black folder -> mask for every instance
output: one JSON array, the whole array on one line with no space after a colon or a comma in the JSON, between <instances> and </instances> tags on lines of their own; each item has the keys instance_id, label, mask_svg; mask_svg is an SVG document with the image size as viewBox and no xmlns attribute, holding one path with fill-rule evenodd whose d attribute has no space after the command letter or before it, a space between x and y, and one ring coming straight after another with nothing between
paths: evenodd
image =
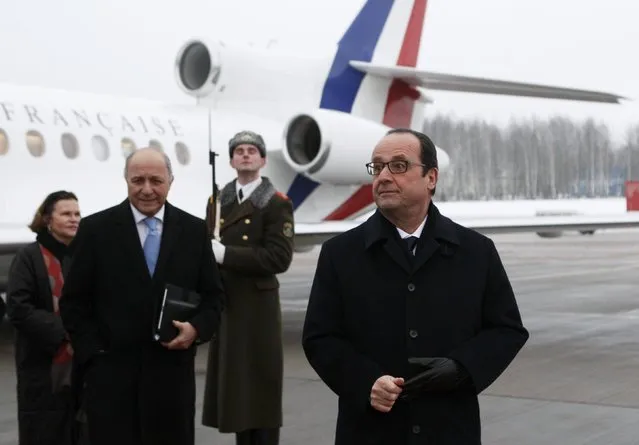
<instances>
[{"instance_id":1,"label":"black folder","mask_svg":"<svg viewBox=\"0 0 639 445\"><path fill-rule=\"evenodd\" d=\"M162 304L158 319L154 329L154 340L162 342L169 342L177 336L179 332L177 328L173 325L173 321L178 321L182 322L187 321L195 315L200 303L200 295L195 292L171 284L167 284L165 288Z\"/></svg>"}]
</instances>

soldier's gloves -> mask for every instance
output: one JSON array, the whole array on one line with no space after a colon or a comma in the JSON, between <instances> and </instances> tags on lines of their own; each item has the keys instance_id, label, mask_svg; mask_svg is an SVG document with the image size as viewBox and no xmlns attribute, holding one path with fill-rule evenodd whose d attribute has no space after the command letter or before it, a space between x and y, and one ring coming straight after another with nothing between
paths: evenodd
<instances>
[{"instance_id":1,"label":"soldier's gloves","mask_svg":"<svg viewBox=\"0 0 639 445\"><path fill-rule=\"evenodd\" d=\"M405 400L411 400L426 392L440 392L456 390L472 384L469 373L458 363L452 359L440 357L408 358L412 368L417 367L419 373L405 382L403 386L403 390L400 399Z\"/></svg>"},{"instance_id":2,"label":"soldier's gloves","mask_svg":"<svg viewBox=\"0 0 639 445\"><path fill-rule=\"evenodd\" d=\"M223 262L225 251L225 247L222 243L217 240L213 239L212 242L212 247L215 259L218 264L222 264Z\"/></svg>"}]
</instances>

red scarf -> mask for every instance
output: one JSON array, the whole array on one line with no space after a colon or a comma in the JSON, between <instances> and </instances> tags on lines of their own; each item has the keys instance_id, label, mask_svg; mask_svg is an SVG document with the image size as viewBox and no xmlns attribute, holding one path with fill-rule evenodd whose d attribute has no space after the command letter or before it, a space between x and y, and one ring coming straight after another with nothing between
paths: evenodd
<instances>
[{"instance_id":1,"label":"red scarf","mask_svg":"<svg viewBox=\"0 0 639 445\"><path fill-rule=\"evenodd\" d=\"M52 295L54 313L58 316L60 316L59 307L59 300L61 296L64 283L61 264L59 260L48 250L40 243L40 249L42 253L46 267ZM66 338L60 346L53 359L53 364L61 364L63 365L71 362L73 353L69 342Z\"/></svg>"}]
</instances>

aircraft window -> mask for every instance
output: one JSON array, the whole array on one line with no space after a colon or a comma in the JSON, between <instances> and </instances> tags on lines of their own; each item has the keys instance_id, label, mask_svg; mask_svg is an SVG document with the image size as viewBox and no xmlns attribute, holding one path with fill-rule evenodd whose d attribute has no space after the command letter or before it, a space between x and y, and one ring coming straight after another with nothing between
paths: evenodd
<instances>
[{"instance_id":1,"label":"aircraft window","mask_svg":"<svg viewBox=\"0 0 639 445\"><path fill-rule=\"evenodd\" d=\"M61 141L62 149L67 158L71 159L75 159L79 154L79 146L78 142L76 138L73 134L67 133L63 133L61 137Z\"/></svg>"},{"instance_id":2,"label":"aircraft window","mask_svg":"<svg viewBox=\"0 0 639 445\"><path fill-rule=\"evenodd\" d=\"M126 157L130 154L134 152L137 148L135 143L132 139L128 138L122 138L121 142L121 146L123 154Z\"/></svg>"},{"instance_id":3,"label":"aircraft window","mask_svg":"<svg viewBox=\"0 0 639 445\"><path fill-rule=\"evenodd\" d=\"M163 147L161 143L157 140L153 139L149 141L149 147L152 148L159 149L157 150L163 151Z\"/></svg>"},{"instance_id":4,"label":"aircraft window","mask_svg":"<svg viewBox=\"0 0 639 445\"><path fill-rule=\"evenodd\" d=\"M45 148L45 143L43 138L41 134L37 131L33 130L29 130L26 134L26 139L27 147L30 153L35 157L40 157L44 154Z\"/></svg>"},{"instance_id":5,"label":"aircraft window","mask_svg":"<svg viewBox=\"0 0 639 445\"><path fill-rule=\"evenodd\" d=\"M104 137L99 135L92 136L91 142L92 150L97 160L102 161L106 161L109 156L109 146L107 141Z\"/></svg>"},{"instance_id":6,"label":"aircraft window","mask_svg":"<svg viewBox=\"0 0 639 445\"><path fill-rule=\"evenodd\" d=\"M179 163L183 165L187 165L189 163L190 159L190 155L188 147L183 143L178 141L175 145L176 156Z\"/></svg>"},{"instance_id":7,"label":"aircraft window","mask_svg":"<svg viewBox=\"0 0 639 445\"><path fill-rule=\"evenodd\" d=\"M0 129L0 156L7 154L7 153L9 149L9 141L7 133L4 130Z\"/></svg>"}]
</instances>

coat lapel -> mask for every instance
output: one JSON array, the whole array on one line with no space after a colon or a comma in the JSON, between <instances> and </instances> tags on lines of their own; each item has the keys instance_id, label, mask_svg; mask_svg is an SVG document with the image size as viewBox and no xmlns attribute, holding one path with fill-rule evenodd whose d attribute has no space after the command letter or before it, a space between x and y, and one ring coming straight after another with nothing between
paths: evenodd
<instances>
[{"instance_id":1,"label":"coat lapel","mask_svg":"<svg viewBox=\"0 0 639 445\"><path fill-rule=\"evenodd\" d=\"M436 240L430 237L426 238L427 239L420 238L419 244L414 258L413 265L413 271L415 271L422 267L440 248L440 243Z\"/></svg>"},{"instance_id":2,"label":"coat lapel","mask_svg":"<svg viewBox=\"0 0 639 445\"><path fill-rule=\"evenodd\" d=\"M403 268L407 273L411 273L411 267L409 259L406 253L400 244L393 239L390 238L386 240L384 247L385 250L393 260Z\"/></svg>"},{"instance_id":3,"label":"coat lapel","mask_svg":"<svg viewBox=\"0 0 639 445\"><path fill-rule=\"evenodd\" d=\"M220 232L221 232L226 228L230 226L239 220L245 217L249 216L253 213L254 209L253 205L250 200L245 200L242 204L238 204L236 199L232 203L222 208L221 215L223 222L221 225Z\"/></svg>"},{"instance_id":4,"label":"coat lapel","mask_svg":"<svg viewBox=\"0 0 639 445\"><path fill-rule=\"evenodd\" d=\"M459 244L458 236L452 221L440 214L436 206L431 202L429 208L427 221L419 241L418 246L413 264L413 271L416 271L427 263L434 254L439 251L448 252L450 246L455 246Z\"/></svg>"},{"instance_id":5,"label":"coat lapel","mask_svg":"<svg viewBox=\"0 0 639 445\"><path fill-rule=\"evenodd\" d=\"M378 242L383 242L385 251L391 259L403 268L409 274L414 273L422 267L439 251L443 249L447 252L453 252L448 247L458 245L459 241L455 227L451 220L441 215L435 205L431 203L428 213L428 218L419 241L415 257L409 257L409 253L403 248L402 242L396 229L378 210L366 223L366 230L365 241L367 249Z\"/></svg>"},{"instance_id":6,"label":"coat lapel","mask_svg":"<svg viewBox=\"0 0 639 445\"><path fill-rule=\"evenodd\" d=\"M162 236L159 255L154 275L154 278L166 276L164 274L168 260L176 243L179 238L182 229L181 222L172 205L167 202L165 205L165 211L162 232Z\"/></svg>"},{"instance_id":7,"label":"coat lapel","mask_svg":"<svg viewBox=\"0 0 639 445\"><path fill-rule=\"evenodd\" d=\"M127 253L126 257L132 261L132 271L134 275L140 278L143 282L148 283L151 279L144 256L143 250L133 214L131 210L129 201L125 200L120 206L116 223L119 225L122 242L122 246Z\"/></svg>"},{"instance_id":8,"label":"coat lapel","mask_svg":"<svg viewBox=\"0 0 639 445\"><path fill-rule=\"evenodd\" d=\"M390 257L395 262L408 273L411 273L411 267L407 253L403 249L397 232L393 233L394 228L381 214L378 209L366 222L365 247L367 249L382 241L384 250Z\"/></svg>"},{"instance_id":9,"label":"coat lapel","mask_svg":"<svg viewBox=\"0 0 639 445\"><path fill-rule=\"evenodd\" d=\"M48 278L48 273L44 259L41 252L39 243L37 241L31 245L31 249L30 254L33 259L35 272L35 277L42 277L39 282L42 286L40 293L40 297L48 310L53 311L53 302L51 296L52 293L50 280Z\"/></svg>"}]
</instances>

